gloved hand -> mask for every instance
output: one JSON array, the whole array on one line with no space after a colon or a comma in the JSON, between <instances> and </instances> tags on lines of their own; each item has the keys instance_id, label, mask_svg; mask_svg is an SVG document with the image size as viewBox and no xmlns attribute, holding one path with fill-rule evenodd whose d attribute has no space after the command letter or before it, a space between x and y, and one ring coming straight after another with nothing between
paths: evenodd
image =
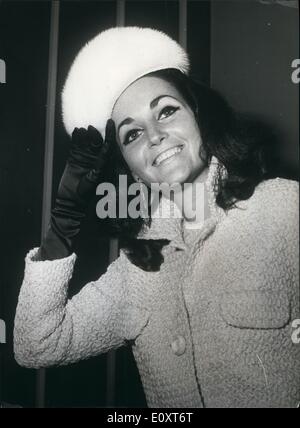
<instances>
[{"instance_id":1,"label":"gloved hand","mask_svg":"<svg viewBox=\"0 0 300 428\"><path fill-rule=\"evenodd\" d=\"M105 142L97 130L90 125L87 130L83 128L75 128L72 135L72 140L70 154L63 174L60 182L54 207L51 213L51 218L49 228L46 236L43 240L38 255L38 260L53 260L69 256L73 251L74 245L74 241L80 230L81 223L85 216L88 205L93 196L102 176L105 164L111 160L113 153L113 148L115 143L115 124L111 119L107 122Z\"/></svg>"}]
</instances>

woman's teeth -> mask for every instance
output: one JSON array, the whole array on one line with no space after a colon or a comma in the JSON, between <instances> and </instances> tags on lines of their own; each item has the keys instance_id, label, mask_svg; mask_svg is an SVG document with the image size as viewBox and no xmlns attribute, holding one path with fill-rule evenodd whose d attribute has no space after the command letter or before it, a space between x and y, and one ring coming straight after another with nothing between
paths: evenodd
<instances>
[{"instance_id":1,"label":"woman's teeth","mask_svg":"<svg viewBox=\"0 0 300 428\"><path fill-rule=\"evenodd\" d=\"M183 150L183 146L179 146L172 149L168 150L157 157L154 163L155 166L158 166L163 162L170 158L179 153Z\"/></svg>"}]
</instances>

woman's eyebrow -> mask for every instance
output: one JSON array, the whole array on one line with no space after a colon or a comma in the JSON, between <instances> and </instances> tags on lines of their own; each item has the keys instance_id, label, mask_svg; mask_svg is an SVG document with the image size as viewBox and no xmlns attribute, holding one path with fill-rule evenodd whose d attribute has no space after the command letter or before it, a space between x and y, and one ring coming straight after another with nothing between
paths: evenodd
<instances>
[{"instance_id":1,"label":"woman's eyebrow","mask_svg":"<svg viewBox=\"0 0 300 428\"><path fill-rule=\"evenodd\" d=\"M119 132L121 127L128 124L131 124L134 120L135 119L129 117L125 119L119 124L118 128L118 132Z\"/></svg>"},{"instance_id":2,"label":"woman's eyebrow","mask_svg":"<svg viewBox=\"0 0 300 428\"><path fill-rule=\"evenodd\" d=\"M159 101L163 98L167 97L172 98L178 101L176 98L170 95L161 95L155 98L155 99L151 101L150 106L151 109L154 109L157 105Z\"/></svg>"}]
</instances>

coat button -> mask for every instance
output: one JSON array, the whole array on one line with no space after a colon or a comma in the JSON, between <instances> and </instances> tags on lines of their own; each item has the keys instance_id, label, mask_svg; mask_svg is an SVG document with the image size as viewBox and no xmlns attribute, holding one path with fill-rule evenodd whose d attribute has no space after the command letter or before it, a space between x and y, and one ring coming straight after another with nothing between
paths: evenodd
<instances>
[{"instance_id":1,"label":"coat button","mask_svg":"<svg viewBox=\"0 0 300 428\"><path fill-rule=\"evenodd\" d=\"M173 342L171 345L173 351L175 355L180 356L184 354L186 350L186 341L183 336L178 336Z\"/></svg>"}]
</instances>

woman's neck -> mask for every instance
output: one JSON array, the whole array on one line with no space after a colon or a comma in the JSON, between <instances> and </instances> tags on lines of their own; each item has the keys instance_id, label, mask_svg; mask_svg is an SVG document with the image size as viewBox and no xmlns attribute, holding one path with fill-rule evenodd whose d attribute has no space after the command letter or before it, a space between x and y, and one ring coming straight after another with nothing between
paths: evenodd
<instances>
[{"instance_id":1,"label":"woman's neck","mask_svg":"<svg viewBox=\"0 0 300 428\"><path fill-rule=\"evenodd\" d=\"M208 193L206 184L208 173L209 168L208 167L203 171L195 178L193 182L189 183L185 183L182 187L182 191L181 194L175 192L174 199L175 203L182 213L187 225L200 224L210 217L210 213L208 201Z\"/></svg>"}]
</instances>

